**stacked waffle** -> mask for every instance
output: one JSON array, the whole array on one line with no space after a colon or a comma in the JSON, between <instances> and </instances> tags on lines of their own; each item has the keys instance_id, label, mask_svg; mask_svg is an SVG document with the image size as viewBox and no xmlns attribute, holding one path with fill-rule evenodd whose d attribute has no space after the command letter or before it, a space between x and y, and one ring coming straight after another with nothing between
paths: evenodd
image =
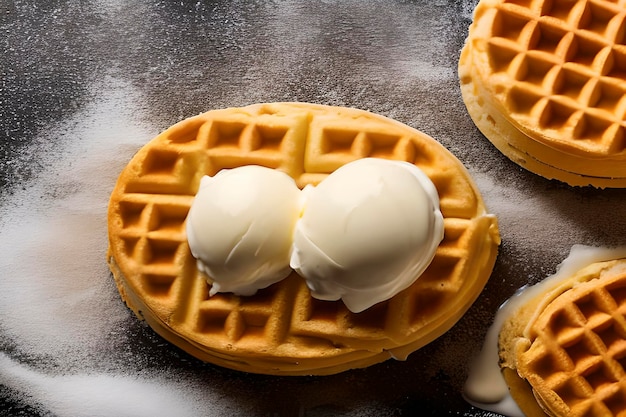
<instances>
[{"instance_id":1,"label":"stacked waffle","mask_svg":"<svg viewBox=\"0 0 626 417\"><path fill-rule=\"evenodd\" d=\"M521 1L517 0L481 0L475 10L474 20L460 58L459 69L463 98L474 122L487 138L504 154L522 167L547 178L560 180L572 185L604 187L626 187L626 4L622 1L588 0Z\"/></svg>"},{"instance_id":2,"label":"stacked waffle","mask_svg":"<svg viewBox=\"0 0 626 417\"><path fill-rule=\"evenodd\" d=\"M110 200L108 261L122 297L133 311L163 337L189 353L205 361L247 372L284 375L329 374L380 362L390 357L401 359L447 331L473 303L488 279L496 258L499 235L495 217L486 213L483 201L474 183L461 163L436 141L424 134L398 122L360 110L299 103L275 103L211 111L178 123L144 146L121 173ZM238 296L227 293L209 296L209 284L199 271L188 247L184 223L202 176L215 174L222 169L248 165L260 165L284 171L295 179L298 185L316 184L340 166L364 156L409 161L423 170L437 187L444 220L445 235L431 264L413 285L399 294L360 313L351 313L341 301L322 301L312 298L304 280L295 273L252 296Z\"/></svg>"}]
</instances>

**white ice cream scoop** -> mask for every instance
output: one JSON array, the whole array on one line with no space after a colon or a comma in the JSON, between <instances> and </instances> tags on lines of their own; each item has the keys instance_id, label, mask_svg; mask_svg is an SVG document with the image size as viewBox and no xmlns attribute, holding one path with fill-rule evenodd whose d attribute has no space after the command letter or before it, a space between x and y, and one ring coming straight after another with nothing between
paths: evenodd
<instances>
[{"instance_id":1,"label":"white ice cream scoop","mask_svg":"<svg viewBox=\"0 0 626 417\"><path fill-rule=\"evenodd\" d=\"M390 298L412 284L429 265L443 236L443 217L440 211L437 189L426 174L412 163L372 158L365 158L347 164L333 172L316 187L305 188L306 197L302 216L296 226L290 265L305 279L313 297L324 300L342 300L351 311L360 312L379 302Z\"/></svg>"},{"instance_id":2,"label":"white ice cream scoop","mask_svg":"<svg viewBox=\"0 0 626 417\"><path fill-rule=\"evenodd\" d=\"M285 278L291 271L289 264L294 226L300 214L301 202L301 193L294 180L283 172L265 167L251 165L218 172L214 177L203 177L196 197L190 209L186 224L187 235L190 249L198 264L199 269L207 274L212 284L210 295L220 292L232 292L239 295L252 295L257 291Z\"/></svg>"}]
</instances>

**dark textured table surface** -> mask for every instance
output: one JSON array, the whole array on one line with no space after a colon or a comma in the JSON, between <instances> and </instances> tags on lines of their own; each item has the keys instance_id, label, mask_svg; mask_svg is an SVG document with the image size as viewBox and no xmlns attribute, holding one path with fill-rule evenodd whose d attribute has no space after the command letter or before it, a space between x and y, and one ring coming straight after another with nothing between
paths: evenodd
<instances>
[{"instance_id":1,"label":"dark textured table surface","mask_svg":"<svg viewBox=\"0 0 626 417\"><path fill-rule=\"evenodd\" d=\"M472 124L460 96L456 67L475 1L334 1L186 1L56 0L35 2L0 0L0 411L1 415L70 416L242 415L269 416L491 415L469 406L460 395L470 361L478 354L485 332L498 306L519 287L552 273L573 244L626 245L626 191L573 188L525 172L497 152ZM176 121L210 109L273 101L301 101L361 108L392 117L433 136L461 160L475 178L491 213L498 215L503 242L492 278L477 301L453 329L403 362L394 361L333 376L291 378L250 375L203 364L164 342L128 311L119 298L105 262L107 199L119 172L139 146Z\"/></svg>"}]
</instances>

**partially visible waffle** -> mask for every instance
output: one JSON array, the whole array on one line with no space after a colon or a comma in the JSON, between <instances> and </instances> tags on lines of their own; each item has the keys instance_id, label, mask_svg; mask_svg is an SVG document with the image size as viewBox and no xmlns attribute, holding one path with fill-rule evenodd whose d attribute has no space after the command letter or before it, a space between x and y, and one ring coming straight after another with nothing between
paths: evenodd
<instances>
[{"instance_id":1,"label":"partially visible waffle","mask_svg":"<svg viewBox=\"0 0 626 417\"><path fill-rule=\"evenodd\" d=\"M505 375L513 396L527 416L545 416L568 417L621 416L626 415L626 294L626 259L594 263L581 270L556 287L535 298L523 309L517 312L512 319L516 324L504 326L500 338L502 365L507 371Z\"/></svg>"},{"instance_id":2,"label":"partially visible waffle","mask_svg":"<svg viewBox=\"0 0 626 417\"><path fill-rule=\"evenodd\" d=\"M473 22L459 62L459 73L464 101L473 120L486 137L503 153L516 163L544 177L557 179L573 185L592 185L598 187L626 187L626 2L601 0L481 0L475 9Z\"/></svg>"},{"instance_id":3,"label":"partially visible waffle","mask_svg":"<svg viewBox=\"0 0 626 417\"><path fill-rule=\"evenodd\" d=\"M351 368L364 367L392 357L400 359L444 333L457 321L475 300L489 277L496 258L499 235L496 218L487 214L480 194L463 165L440 144L428 136L399 122L361 110L300 103L274 103L210 111L176 124L145 145L133 158L121 174L111 196L108 215L109 225L108 261L122 297L133 311L163 337L199 359L234 369L256 373L291 375L337 373ZM222 292L209 298L209 285L197 268L187 244L184 222L202 176L215 174L222 169L254 164L281 170L292 176L300 187L318 182L344 163L364 157L378 157L412 162L426 172L437 188L444 220L445 235L429 268L412 286L388 301L382 302L361 313L351 313L341 301L322 301L312 298L303 279L294 272L284 280L245 298Z\"/></svg>"}]
</instances>

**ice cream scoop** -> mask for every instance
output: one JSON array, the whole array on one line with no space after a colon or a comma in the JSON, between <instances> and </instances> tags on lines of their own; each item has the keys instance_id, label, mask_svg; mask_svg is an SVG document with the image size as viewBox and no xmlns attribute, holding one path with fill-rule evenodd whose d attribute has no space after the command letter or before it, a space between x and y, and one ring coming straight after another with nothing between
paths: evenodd
<instances>
[{"instance_id":1,"label":"ice cream scoop","mask_svg":"<svg viewBox=\"0 0 626 417\"><path fill-rule=\"evenodd\" d=\"M228 170L219 171L216 175L203 177L198 191L187 217L186 228L189 247L198 264L198 268L207 274L212 285L209 293L232 292L239 295L252 295L257 291L285 278L291 271L289 264L293 230L300 213L301 193L294 180L283 172L265 167L251 165Z\"/></svg>"},{"instance_id":2,"label":"ice cream scoop","mask_svg":"<svg viewBox=\"0 0 626 417\"><path fill-rule=\"evenodd\" d=\"M296 225L290 265L305 279L313 297L323 300L342 300L351 311L360 312L379 302L390 298L412 284L429 265L443 236L443 217L440 211L438 193L433 183L423 171L411 163L372 158L365 158L346 164L335 171L315 187L305 187L305 203L302 216Z\"/></svg>"}]
</instances>

